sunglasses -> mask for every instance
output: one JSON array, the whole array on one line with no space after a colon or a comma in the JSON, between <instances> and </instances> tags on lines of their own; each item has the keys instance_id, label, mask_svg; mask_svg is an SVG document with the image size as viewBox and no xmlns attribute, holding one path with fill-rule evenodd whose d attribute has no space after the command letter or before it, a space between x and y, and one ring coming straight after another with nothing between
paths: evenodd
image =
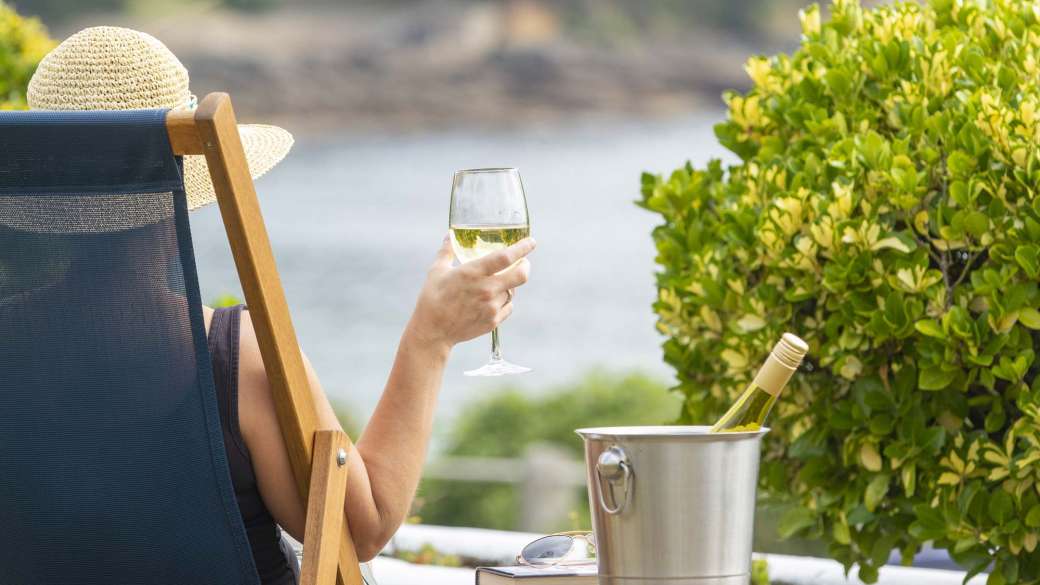
<instances>
[{"instance_id":1,"label":"sunglasses","mask_svg":"<svg viewBox=\"0 0 1040 585\"><path fill-rule=\"evenodd\" d=\"M526 545L517 557L518 564L536 567L547 567L559 565L570 565L587 564L595 562L596 556L596 546L593 533L586 531L571 531L558 533L539 538Z\"/></svg>"}]
</instances>

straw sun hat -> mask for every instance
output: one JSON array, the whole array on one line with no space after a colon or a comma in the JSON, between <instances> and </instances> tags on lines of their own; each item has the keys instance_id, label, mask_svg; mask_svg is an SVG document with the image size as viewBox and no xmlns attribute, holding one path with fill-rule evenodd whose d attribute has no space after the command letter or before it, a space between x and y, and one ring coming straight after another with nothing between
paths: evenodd
<instances>
[{"instance_id":1,"label":"straw sun hat","mask_svg":"<svg viewBox=\"0 0 1040 585\"><path fill-rule=\"evenodd\" d=\"M196 99L189 89L187 69L163 43L146 33L120 27L91 27L76 33L64 41L44 57L29 83L27 101L30 108L40 110L82 110L189 109L195 107ZM282 128L266 125L243 125L238 127L251 175L254 179L264 174L285 157L293 143L292 135ZM216 201L207 166L204 156L185 156L183 160L185 190L189 209L195 209Z\"/></svg>"}]
</instances>

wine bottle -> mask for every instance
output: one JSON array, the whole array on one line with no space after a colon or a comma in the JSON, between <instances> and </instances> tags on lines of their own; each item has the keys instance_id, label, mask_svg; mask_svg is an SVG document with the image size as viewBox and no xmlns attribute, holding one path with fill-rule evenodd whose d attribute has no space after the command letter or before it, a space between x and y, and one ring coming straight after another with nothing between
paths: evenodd
<instances>
[{"instance_id":1,"label":"wine bottle","mask_svg":"<svg viewBox=\"0 0 1040 585\"><path fill-rule=\"evenodd\" d=\"M756 431L760 429L782 390L798 367L808 350L807 343L791 333L785 333L773 349L751 383L734 404L712 427L711 432L731 432Z\"/></svg>"}]
</instances>

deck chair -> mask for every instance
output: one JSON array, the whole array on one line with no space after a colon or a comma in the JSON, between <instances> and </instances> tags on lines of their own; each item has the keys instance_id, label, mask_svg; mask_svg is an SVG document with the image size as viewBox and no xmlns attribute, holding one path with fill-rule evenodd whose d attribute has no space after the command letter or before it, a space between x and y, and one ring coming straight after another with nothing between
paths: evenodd
<instances>
[{"instance_id":1,"label":"deck chair","mask_svg":"<svg viewBox=\"0 0 1040 585\"><path fill-rule=\"evenodd\" d=\"M210 94L195 111L49 112L0 112L0 585L256 584L258 578L234 496L224 450L190 234L180 155L205 155L274 396L301 497L306 498L307 518L301 577L302 585L359 585L362 578L343 512L347 474L344 455L352 447L342 431L321 428L227 94Z\"/></svg>"}]
</instances>

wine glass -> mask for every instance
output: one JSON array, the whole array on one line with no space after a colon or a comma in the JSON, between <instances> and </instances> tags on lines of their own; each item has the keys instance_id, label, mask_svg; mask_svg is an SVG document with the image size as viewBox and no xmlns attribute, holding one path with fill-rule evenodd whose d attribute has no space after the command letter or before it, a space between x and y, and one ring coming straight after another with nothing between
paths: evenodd
<instances>
[{"instance_id":1,"label":"wine glass","mask_svg":"<svg viewBox=\"0 0 1040 585\"><path fill-rule=\"evenodd\" d=\"M449 225L453 250L460 263L466 263L516 243L530 235L529 218L525 196L518 169L512 168L483 168L457 171L454 175L451 196ZM496 376L529 372L530 368L510 363L503 359L497 327L491 332L492 348L488 363L477 369L464 372L468 376Z\"/></svg>"}]
</instances>

